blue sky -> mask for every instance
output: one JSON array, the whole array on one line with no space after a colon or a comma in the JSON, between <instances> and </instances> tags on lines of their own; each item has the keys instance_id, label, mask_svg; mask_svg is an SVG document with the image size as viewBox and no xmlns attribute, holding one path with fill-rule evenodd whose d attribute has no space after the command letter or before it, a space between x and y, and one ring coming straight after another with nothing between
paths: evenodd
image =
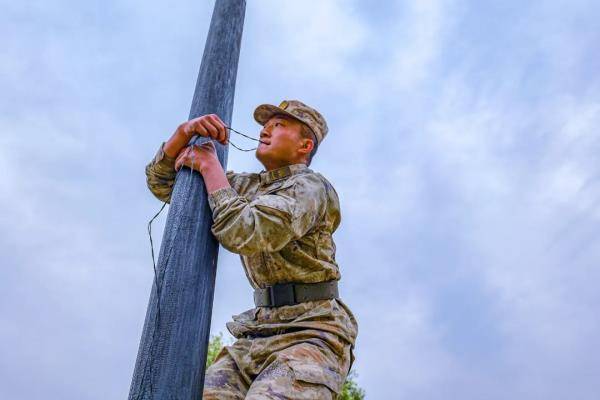
<instances>
[{"instance_id":1,"label":"blue sky","mask_svg":"<svg viewBox=\"0 0 600 400\"><path fill-rule=\"evenodd\" d=\"M598 317L600 268L600 75L600 3L592 1L464 1L428 0L399 2L317 1L248 1L232 126L246 133L259 133L251 114L257 104L297 98L320 109L329 122L330 132L312 166L330 179L340 195L343 221L335 237L342 276L341 293L360 321L356 370L369 399L409 398L426 399L595 399L600 389L600 322ZM0 26L0 167L3 176L0 191L0 250L3 257L0 284L0 398L118 399L127 396L152 280L152 269L145 223L161 205L145 188L144 167L161 143L188 114L213 2L123 1L1 1ZM221 332L230 316L251 306L251 292L237 257L221 249L211 330ZM261 167L251 154L230 150L229 169L255 172ZM159 241L164 217L155 229Z\"/></svg>"}]
</instances>

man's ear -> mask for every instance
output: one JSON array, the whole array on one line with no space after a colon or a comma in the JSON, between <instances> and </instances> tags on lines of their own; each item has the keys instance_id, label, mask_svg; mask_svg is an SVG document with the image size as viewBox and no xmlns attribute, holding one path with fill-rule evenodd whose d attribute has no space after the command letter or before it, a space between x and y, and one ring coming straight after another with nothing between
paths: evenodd
<instances>
[{"instance_id":1,"label":"man's ear","mask_svg":"<svg viewBox=\"0 0 600 400\"><path fill-rule=\"evenodd\" d=\"M303 143L304 142L302 146L299 150L302 154L310 154L312 151L314 147L314 144L312 140L310 139L303 139Z\"/></svg>"}]
</instances>

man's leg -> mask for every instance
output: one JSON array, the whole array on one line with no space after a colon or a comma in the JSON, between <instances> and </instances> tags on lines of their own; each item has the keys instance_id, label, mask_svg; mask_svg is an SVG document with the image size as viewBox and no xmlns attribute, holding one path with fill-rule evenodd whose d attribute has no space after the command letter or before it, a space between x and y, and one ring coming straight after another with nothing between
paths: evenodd
<instances>
[{"instance_id":1,"label":"man's leg","mask_svg":"<svg viewBox=\"0 0 600 400\"><path fill-rule=\"evenodd\" d=\"M315 399L324 400L330 400L335 399L343 384L346 372L340 373L340 365L344 364L344 360L339 360L327 346L304 342L290 347L273 354L273 360L254 380L247 393L246 400L311 400Z\"/></svg>"},{"instance_id":2,"label":"man's leg","mask_svg":"<svg viewBox=\"0 0 600 400\"><path fill-rule=\"evenodd\" d=\"M203 400L243 400L249 387L242 377L236 364L224 348L217 358L214 364L211 365L206 372L203 394Z\"/></svg>"}]
</instances>

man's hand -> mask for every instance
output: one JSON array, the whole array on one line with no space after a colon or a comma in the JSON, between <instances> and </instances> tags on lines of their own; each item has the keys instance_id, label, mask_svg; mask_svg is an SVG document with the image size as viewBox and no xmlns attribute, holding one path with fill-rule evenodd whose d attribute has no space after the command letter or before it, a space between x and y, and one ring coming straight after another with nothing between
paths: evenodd
<instances>
[{"instance_id":1,"label":"man's hand","mask_svg":"<svg viewBox=\"0 0 600 400\"><path fill-rule=\"evenodd\" d=\"M225 173L218 159L214 145L211 141L198 145L192 145L183 150L176 159L175 167L177 171L184 165L201 173L205 183L206 189L209 194L219 189L230 187Z\"/></svg>"},{"instance_id":2,"label":"man's hand","mask_svg":"<svg viewBox=\"0 0 600 400\"><path fill-rule=\"evenodd\" d=\"M215 114L209 114L187 121L180 125L172 136L165 144L163 149L167 156L176 157L180 152L189 142L192 137L197 135L211 138L223 144L228 144L228 137L225 125L221 119Z\"/></svg>"},{"instance_id":3,"label":"man's hand","mask_svg":"<svg viewBox=\"0 0 600 400\"><path fill-rule=\"evenodd\" d=\"M185 149L181 151L176 160L175 169L178 170L184 165L201 173L208 168L214 165L215 161L218 165L219 162L214 145L211 141L203 143L202 145L194 145L186 147Z\"/></svg>"},{"instance_id":4,"label":"man's hand","mask_svg":"<svg viewBox=\"0 0 600 400\"><path fill-rule=\"evenodd\" d=\"M227 134L224 122L215 114L209 114L191 120L184 123L179 127L184 134L189 139L195 135L198 135L211 138L223 144L227 144Z\"/></svg>"}]
</instances>

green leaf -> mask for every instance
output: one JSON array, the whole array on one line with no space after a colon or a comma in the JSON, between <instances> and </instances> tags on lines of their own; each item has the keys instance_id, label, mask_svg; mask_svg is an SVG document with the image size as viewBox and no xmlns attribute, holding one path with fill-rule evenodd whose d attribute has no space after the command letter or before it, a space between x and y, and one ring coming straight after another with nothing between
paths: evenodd
<instances>
[{"instance_id":1,"label":"green leaf","mask_svg":"<svg viewBox=\"0 0 600 400\"><path fill-rule=\"evenodd\" d=\"M223 338L223 334L219 333L218 335L211 335L209 342L207 354L206 364L206 368L213 364L217 356L223 347L224 345Z\"/></svg>"},{"instance_id":2,"label":"green leaf","mask_svg":"<svg viewBox=\"0 0 600 400\"><path fill-rule=\"evenodd\" d=\"M358 386L354 379L357 375L355 371L351 371L348 375L346 381L343 386L342 390L337 400L364 400L365 396L365 391Z\"/></svg>"}]
</instances>

